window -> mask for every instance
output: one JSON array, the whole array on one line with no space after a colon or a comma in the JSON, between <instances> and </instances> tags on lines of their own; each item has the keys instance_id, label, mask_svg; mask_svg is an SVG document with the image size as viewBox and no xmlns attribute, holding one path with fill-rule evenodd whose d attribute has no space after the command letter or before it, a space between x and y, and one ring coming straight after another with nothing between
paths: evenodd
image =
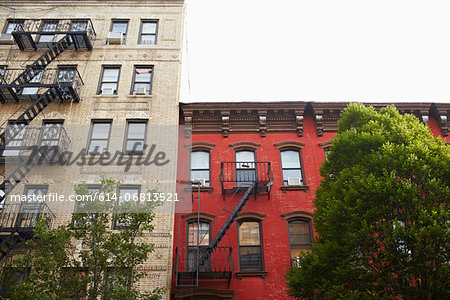
<instances>
[{"instance_id":1,"label":"window","mask_svg":"<svg viewBox=\"0 0 450 300\"><path fill-rule=\"evenodd\" d=\"M17 227L28 228L34 227L34 226L39 220L42 216L42 208L40 205L44 200L43 196L47 194L47 186L27 186L25 189L25 194L27 198L27 202L22 202L20 208L20 212L17 217L16 225Z\"/></svg>"},{"instance_id":2,"label":"window","mask_svg":"<svg viewBox=\"0 0 450 300\"><path fill-rule=\"evenodd\" d=\"M74 32L83 32L87 30L87 20L72 20L71 25L71 31Z\"/></svg>"},{"instance_id":3,"label":"window","mask_svg":"<svg viewBox=\"0 0 450 300\"><path fill-rule=\"evenodd\" d=\"M133 88L132 93L136 95L150 95L151 89L152 79L153 67L151 66L144 66L140 67L135 67L134 77L133 82Z\"/></svg>"},{"instance_id":4,"label":"window","mask_svg":"<svg viewBox=\"0 0 450 300\"><path fill-rule=\"evenodd\" d=\"M198 258L202 255L209 245L210 241L210 226L209 222L201 221L199 222L195 221L187 224L187 242L188 246L187 251L187 271L195 271L196 269ZM210 271L211 267L211 262L205 262L205 264L201 267L199 271L204 272ZM198 252L197 250L197 246L199 247Z\"/></svg>"},{"instance_id":5,"label":"window","mask_svg":"<svg viewBox=\"0 0 450 300\"><path fill-rule=\"evenodd\" d=\"M42 22L40 31L43 32L53 32L57 31L58 24L58 20L43 20ZM54 42L55 34L43 34L41 33L38 39L38 43L43 43Z\"/></svg>"},{"instance_id":6,"label":"window","mask_svg":"<svg viewBox=\"0 0 450 300\"><path fill-rule=\"evenodd\" d=\"M239 261L240 271L263 271L263 260L261 232L261 226L259 221L244 221L239 224L238 237L239 235Z\"/></svg>"},{"instance_id":7,"label":"window","mask_svg":"<svg viewBox=\"0 0 450 300\"><path fill-rule=\"evenodd\" d=\"M126 40L128 24L128 21L126 20L113 20L112 23L111 28L111 32L120 33L122 41L122 44L125 44Z\"/></svg>"},{"instance_id":8,"label":"window","mask_svg":"<svg viewBox=\"0 0 450 300\"><path fill-rule=\"evenodd\" d=\"M2 155L5 156L19 156L21 150L20 148L23 144L26 132L26 124L13 124L15 125L10 124L14 121L10 121L7 127L6 141L5 150L4 150Z\"/></svg>"},{"instance_id":9,"label":"window","mask_svg":"<svg viewBox=\"0 0 450 300\"><path fill-rule=\"evenodd\" d=\"M129 201L134 201L134 199L138 199L135 197L139 197L140 190L140 186L130 186L126 187L119 187L119 194L118 203L117 203L119 206L126 201L131 202ZM122 219L123 220L115 220L113 225L113 229L119 229L124 227L127 226L127 221Z\"/></svg>"},{"instance_id":10,"label":"window","mask_svg":"<svg viewBox=\"0 0 450 300\"><path fill-rule=\"evenodd\" d=\"M301 166L300 150L284 150L280 152L281 156L281 160L283 180L283 186L294 185L304 185Z\"/></svg>"},{"instance_id":11,"label":"window","mask_svg":"<svg viewBox=\"0 0 450 300\"><path fill-rule=\"evenodd\" d=\"M91 134L88 149L88 154L96 154L100 153L107 152L108 146L111 127L111 121L93 121L91 129Z\"/></svg>"},{"instance_id":12,"label":"window","mask_svg":"<svg viewBox=\"0 0 450 300\"><path fill-rule=\"evenodd\" d=\"M102 76L100 86L100 90L99 88L98 94L107 95L116 95L117 93L120 70L120 67L103 67Z\"/></svg>"},{"instance_id":13,"label":"window","mask_svg":"<svg viewBox=\"0 0 450 300\"><path fill-rule=\"evenodd\" d=\"M190 156L191 158L190 164L191 168L190 175L190 181L199 181L201 186L210 186L210 151L193 151Z\"/></svg>"},{"instance_id":14,"label":"window","mask_svg":"<svg viewBox=\"0 0 450 300\"><path fill-rule=\"evenodd\" d=\"M74 212L76 214L78 214L77 219L73 222L74 227L81 227L90 225L94 216L94 212L98 211L98 206L92 201L99 200L99 195L101 191L101 186L97 185L91 185L87 187L86 195L91 198L87 198L86 201L75 201ZM94 206L91 205L94 204Z\"/></svg>"},{"instance_id":15,"label":"window","mask_svg":"<svg viewBox=\"0 0 450 300\"><path fill-rule=\"evenodd\" d=\"M4 29L3 33L10 34L15 30L20 30L22 29L21 26L17 26L17 25L22 25L24 24L24 20L8 20ZM16 25L17 27L16 29Z\"/></svg>"},{"instance_id":16,"label":"window","mask_svg":"<svg viewBox=\"0 0 450 300\"><path fill-rule=\"evenodd\" d=\"M236 178L237 186L248 186L252 184L256 181L255 158L255 152L247 150L243 150L239 151L236 151Z\"/></svg>"},{"instance_id":17,"label":"window","mask_svg":"<svg viewBox=\"0 0 450 300\"><path fill-rule=\"evenodd\" d=\"M291 257L291 261L295 262L300 253L307 250L311 247L312 241L312 229L310 220L302 218L297 218L288 221L288 230L289 242Z\"/></svg>"},{"instance_id":18,"label":"window","mask_svg":"<svg viewBox=\"0 0 450 300\"><path fill-rule=\"evenodd\" d=\"M58 70L58 78L57 76L58 83L62 83L63 84L67 83L71 84L73 82L76 72L76 67L59 67Z\"/></svg>"},{"instance_id":19,"label":"window","mask_svg":"<svg viewBox=\"0 0 450 300\"><path fill-rule=\"evenodd\" d=\"M143 154L145 141L146 137L146 133L147 121L129 121L127 125L127 129L125 145L125 152L128 154Z\"/></svg>"},{"instance_id":20,"label":"window","mask_svg":"<svg viewBox=\"0 0 450 300\"><path fill-rule=\"evenodd\" d=\"M43 77L44 71L44 69L36 69L38 70L31 71L30 74L32 77L29 83L33 84L40 83ZM26 87L22 89L22 95L34 95L38 93L39 89L39 87Z\"/></svg>"},{"instance_id":21,"label":"window","mask_svg":"<svg viewBox=\"0 0 450 300\"><path fill-rule=\"evenodd\" d=\"M44 123L42 129L41 142L41 146L58 146L59 144L59 139L61 135L61 131L63 130L63 121L44 121Z\"/></svg>"},{"instance_id":22,"label":"window","mask_svg":"<svg viewBox=\"0 0 450 300\"><path fill-rule=\"evenodd\" d=\"M27 188L26 186L25 194L27 197L27 199L34 199L34 197L46 195L47 193L47 186L28 186Z\"/></svg>"},{"instance_id":23,"label":"window","mask_svg":"<svg viewBox=\"0 0 450 300\"><path fill-rule=\"evenodd\" d=\"M158 22L155 20L151 21L143 21L141 25L141 32L139 42L139 44L148 45L154 45L156 44L156 40L157 28Z\"/></svg>"}]
</instances>

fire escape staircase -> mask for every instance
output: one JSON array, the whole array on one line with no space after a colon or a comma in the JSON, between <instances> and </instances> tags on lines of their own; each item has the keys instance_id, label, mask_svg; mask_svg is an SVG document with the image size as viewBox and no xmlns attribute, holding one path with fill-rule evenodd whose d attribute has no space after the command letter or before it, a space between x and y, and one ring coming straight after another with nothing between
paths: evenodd
<instances>
[{"instance_id":1,"label":"fire escape staircase","mask_svg":"<svg viewBox=\"0 0 450 300\"><path fill-rule=\"evenodd\" d=\"M216 248L227 232L249 199L252 192L255 192L256 183L252 183L247 189L242 197L239 202L230 214L225 222L210 244L202 254L199 259L197 265L197 270L203 266L210 258L213 252Z\"/></svg>"},{"instance_id":2,"label":"fire escape staircase","mask_svg":"<svg viewBox=\"0 0 450 300\"><path fill-rule=\"evenodd\" d=\"M55 60L62 53L72 46L76 50L83 48L88 50L92 50L92 44L87 35L95 36L90 20L87 24L90 25L86 32L64 32L65 35L57 42L45 44L50 47L44 53L13 80L9 83L4 82L6 75L0 76L0 103L5 103L9 98L18 102L21 100L19 96L24 87L33 87L40 86L48 89L41 93L28 108L14 120L9 122L8 126L1 131L0 135L0 154L5 150L7 142L11 140L19 134L22 129L18 124L28 125L33 120L51 103L58 99L62 102L71 98L67 92L67 88L61 84L40 85L35 83L31 83L34 77L45 70L49 64ZM0 185L0 205L4 202L9 193L13 190L15 186L21 182L33 167L29 160L23 160ZM18 30L11 33L20 49L23 50L31 47L37 50L36 46L31 36L30 32L26 32L23 27L19 26ZM79 95L76 96L75 102L80 102ZM84 44L82 46L81 40Z\"/></svg>"},{"instance_id":3,"label":"fire escape staircase","mask_svg":"<svg viewBox=\"0 0 450 300\"><path fill-rule=\"evenodd\" d=\"M212 257L215 250L224 250L229 247L218 247L219 244L224 237L239 214L249 199L252 193L256 193L257 182L255 182L245 187L245 192L238 203L232 211L225 210L230 213L227 219L219 231L209 245L203 250L201 252L191 272L185 272L177 273L176 277L177 286L192 287L198 286L198 279L203 278L201 273L211 268L205 265L211 262ZM209 279L228 279L228 285L231 279L232 270L228 270L230 271L218 272L222 274L231 273L223 277L206 277ZM180 282L184 280L190 280L191 284L184 284ZM231 248L228 251L231 260ZM176 263L178 270L178 260ZM235 269L233 265L231 269ZM177 254L177 261L178 259L178 252ZM217 249L219 248L225 248L223 249Z\"/></svg>"}]
</instances>

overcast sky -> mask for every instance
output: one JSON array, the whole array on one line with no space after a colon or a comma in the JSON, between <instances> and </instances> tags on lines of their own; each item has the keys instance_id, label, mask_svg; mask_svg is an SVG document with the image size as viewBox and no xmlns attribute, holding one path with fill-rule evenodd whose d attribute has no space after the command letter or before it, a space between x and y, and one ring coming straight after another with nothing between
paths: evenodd
<instances>
[{"instance_id":1,"label":"overcast sky","mask_svg":"<svg viewBox=\"0 0 450 300\"><path fill-rule=\"evenodd\" d=\"M450 0L192 0L186 0L187 11L185 29L183 56L181 102L213 101L270 101L291 100L314 101L415 102L450 102Z\"/></svg>"}]
</instances>

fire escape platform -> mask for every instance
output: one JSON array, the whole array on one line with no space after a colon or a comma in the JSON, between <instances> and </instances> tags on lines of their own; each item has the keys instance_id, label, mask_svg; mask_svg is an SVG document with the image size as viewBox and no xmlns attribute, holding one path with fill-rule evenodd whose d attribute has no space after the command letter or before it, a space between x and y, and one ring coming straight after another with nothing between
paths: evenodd
<instances>
[{"instance_id":1,"label":"fire escape platform","mask_svg":"<svg viewBox=\"0 0 450 300\"><path fill-rule=\"evenodd\" d=\"M273 176L270 162L262 162L259 161L255 162L221 162L221 171L219 179L223 195L245 193L248 188L249 187L254 185L253 193L266 193L270 194L272 182L273 182Z\"/></svg>"},{"instance_id":2,"label":"fire escape platform","mask_svg":"<svg viewBox=\"0 0 450 300\"><path fill-rule=\"evenodd\" d=\"M47 68L33 74L36 76L31 78L31 82L26 80L22 82L19 80L15 80L20 76L25 77L24 72L27 72L27 69L16 69L8 68L4 70L4 74L0 82L0 102L3 103L7 101L35 101L50 90L53 92L53 96L61 102L66 101L81 102L81 88L84 84L84 83L77 69L70 70L70 75L68 70L54 68ZM33 78L38 78L40 82L32 82Z\"/></svg>"},{"instance_id":3,"label":"fire escape platform","mask_svg":"<svg viewBox=\"0 0 450 300\"><path fill-rule=\"evenodd\" d=\"M64 36L70 36L72 43L69 49L80 50L93 50L93 41L96 35L92 23L90 19L55 19L51 20L35 19L27 19L22 24L18 24L14 30L11 33L20 50L32 50L45 49L49 48Z\"/></svg>"}]
</instances>

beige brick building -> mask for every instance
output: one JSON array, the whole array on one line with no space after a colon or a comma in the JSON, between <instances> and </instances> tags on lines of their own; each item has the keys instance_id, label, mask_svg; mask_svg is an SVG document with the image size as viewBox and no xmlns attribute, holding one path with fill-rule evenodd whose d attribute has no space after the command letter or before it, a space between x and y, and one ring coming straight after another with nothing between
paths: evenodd
<instances>
[{"instance_id":1,"label":"beige brick building","mask_svg":"<svg viewBox=\"0 0 450 300\"><path fill-rule=\"evenodd\" d=\"M2 208L2 215L14 206L10 201L11 195L57 193L69 197L73 192L73 185L83 182L93 186L98 185L101 174L121 181L123 189L118 191L123 195L144 192L156 186L160 192L175 193L178 125L178 106L184 15L184 0L94 1L90 0L68 1L20 1L2 1L0 5L0 113L2 155L0 165ZM127 170L115 164L105 166L95 165L37 166L17 172L17 156L24 155L24 150L13 146L28 146L45 141L45 134L51 127L60 133L46 141L67 151L87 153L86 157L97 157L94 153L122 151L130 158L136 158L133 151L142 152L143 144L156 144L156 151L163 151L170 163L160 168L134 164ZM143 236L155 244L155 250L143 268L148 274L140 281L141 289L146 290L161 286L169 288L172 269L173 208L171 203L166 203L155 216L155 230ZM54 215L54 226L68 222L73 204L54 202L47 205ZM1 241L10 235L9 224L0 224ZM6 260L14 254L2 243L1 259ZM7 165L11 158L16 164Z\"/></svg>"}]
</instances>

